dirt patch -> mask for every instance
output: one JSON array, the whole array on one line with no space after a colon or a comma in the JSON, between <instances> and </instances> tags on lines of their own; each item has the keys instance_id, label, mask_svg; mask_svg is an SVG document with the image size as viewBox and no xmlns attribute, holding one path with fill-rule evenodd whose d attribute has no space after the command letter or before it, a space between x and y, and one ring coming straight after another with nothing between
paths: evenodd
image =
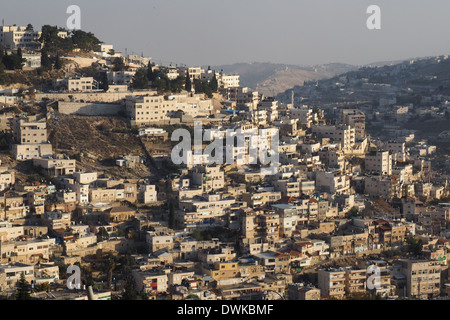
<instances>
[{"instance_id":1,"label":"dirt patch","mask_svg":"<svg viewBox=\"0 0 450 320\"><path fill-rule=\"evenodd\" d=\"M136 155L145 157L145 153L136 135L127 125L126 120L118 117L87 117L57 114L47 122L49 139L55 151L63 153L77 160L77 169L86 170L91 170L108 173L109 175L120 178L142 178L147 176L151 173L144 164L137 164L135 168L131 168L119 167L115 165L115 160L125 155Z\"/></svg>"}]
</instances>

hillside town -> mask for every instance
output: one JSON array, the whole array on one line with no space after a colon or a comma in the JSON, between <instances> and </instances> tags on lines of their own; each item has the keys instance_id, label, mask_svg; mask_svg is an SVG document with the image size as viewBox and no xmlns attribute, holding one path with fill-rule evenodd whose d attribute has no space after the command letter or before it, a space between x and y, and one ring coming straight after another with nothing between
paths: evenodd
<instances>
[{"instance_id":1,"label":"hillside town","mask_svg":"<svg viewBox=\"0 0 450 320\"><path fill-rule=\"evenodd\" d=\"M102 43L93 34L79 30L73 32L46 25L39 31L30 26L11 25L0 28L0 295L2 299L79 300L444 300L450 297L449 249L450 231L450 84L445 69L450 64L447 55L380 67L364 68L322 81L314 81L272 97L242 85L240 76L205 66L161 65L142 55L116 51L114 45ZM206 143L233 132L247 137L263 132L267 145L276 140L276 172L267 172L263 159L253 160L248 152L252 139L220 147L225 153L244 154L244 162L213 161ZM177 130L186 130L195 140L197 123L201 124L199 157L192 146L185 154L185 163L175 163L173 150L180 141L174 137ZM74 266L80 271L80 286L69 286ZM419 118L419 125L433 124L431 130L408 127ZM437 121L448 124L440 128Z\"/></svg>"}]
</instances>

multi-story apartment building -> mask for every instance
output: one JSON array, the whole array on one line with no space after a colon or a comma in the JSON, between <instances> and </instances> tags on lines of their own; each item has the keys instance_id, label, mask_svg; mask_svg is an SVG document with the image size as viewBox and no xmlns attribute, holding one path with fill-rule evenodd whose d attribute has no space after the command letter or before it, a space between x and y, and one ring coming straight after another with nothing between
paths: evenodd
<instances>
[{"instance_id":1,"label":"multi-story apartment building","mask_svg":"<svg viewBox=\"0 0 450 320\"><path fill-rule=\"evenodd\" d=\"M46 122L42 121L30 121L25 118L16 117L11 119L11 126L13 133L14 142L20 144L41 144L47 142L47 133Z\"/></svg>"},{"instance_id":2,"label":"multi-story apartment building","mask_svg":"<svg viewBox=\"0 0 450 320\"><path fill-rule=\"evenodd\" d=\"M38 41L41 36L41 32L30 29L25 26L12 26L0 26L0 45L4 46L7 50L15 50L19 48L29 50L36 50L41 49L42 43Z\"/></svg>"},{"instance_id":3,"label":"multi-story apartment building","mask_svg":"<svg viewBox=\"0 0 450 320\"><path fill-rule=\"evenodd\" d=\"M400 292L400 295L405 294L403 295L409 298L425 298L425 299L439 296L441 291L441 273L443 269L447 267L446 261L411 260L409 259L401 259L393 261L393 273L398 273L403 274L406 278L404 292Z\"/></svg>"},{"instance_id":4,"label":"multi-story apartment building","mask_svg":"<svg viewBox=\"0 0 450 320\"><path fill-rule=\"evenodd\" d=\"M16 160L24 160L52 156L52 145L46 140L48 139L47 135L46 122L40 121L30 121L29 119L16 117L11 119L11 126L13 133L14 144L12 146L12 151Z\"/></svg>"},{"instance_id":5,"label":"multi-story apartment building","mask_svg":"<svg viewBox=\"0 0 450 320\"><path fill-rule=\"evenodd\" d=\"M346 294L361 293L366 293L366 269L362 269L351 267L340 267L342 268L331 269L318 269L318 285L321 291L321 296L329 298L343 298Z\"/></svg>"},{"instance_id":6,"label":"multi-story apartment building","mask_svg":"<svg viewBox=\"0 0 450 320\"><path fill-rule=\"evenodd\" d=\"M386 199L390 199L396 196L401 194L401 186L397 180L388 176L369 176L364 178L364 193L369 195L371 197L380 197Z\"/></svg>"},{"instance_id":7,"label":"multi-story apartment building","mask_svg":"<svg viewBox=\"0 0 450 320\"><path fill-rule=\"evenodd\" d=\"M184 199L179 202L180 211L176 212L176 220L178 225L186 228L187 227L191 228L196 226L198 227L202 226L214 225L220 222L226 214L228 209L234 204L236 203L236 199L232 197L226 198L219 194L205 194L205 195L191 199Z\"/></svg>"},{"instance_id":8,"label":"multi-story apartment building","mask_svg":"<svg viewBox=\"0 0 450 320\"><path fill-rule=\"evenodd\" d=\"M147 204L158 201L157 196L156 186L154 185L144 184L140 184L138 187L138 198L139 202L146 204Z\"/></svg>"},{"instance_id":9,"label":"multi-story apartment building","mask_svg":"<svg viewBox=\"0 0 450 320\"><path fill-rule=\"evenodd\" d=\"M366 285L367 291L383 297L392 297L396 295L396 287L391 282L391 267L386 261L382 260L370 260L366 261L360 261L360 268L366 268L367 272L367 276Z\"/></svg>"},{"instance_id":10,"label":"multi-story apartment building","mask_svg":"<svg viewBox=\"0 0 450 320\"><path fill-rule=\"evenodd\" d=\"M52 155L52 146L49 142L44 144L12 144L12 152L16 160L28 160L43 157L47 157Z\"/></svg>"},{"instance_id":11,"label":"multi-story apartment building","mask_svg":"<svg viewBox=\"0 0 450 320\"><path fill-rule=\"evenodd\" d=\"M23 235L24 235L24 227L22 226L13 226L12 222L4 221L0 221L0 242L3 241L8 241L13 240Z\"/></svg>"},{"instance_id":12,"label":"multi-story apartment building","mask_svg":"<svg viewBox=\"0 0 450 320\"><path fill-rule=\"evenodd\" d=\"M131 85L132 81L133 78L136 72L134 71L108 71L107 74L108 82L112 84L123 85Z\"/></svg>"},{"instance_id":13,"label":"multi-story apartment building","mask_svg":"<svg viewBox=\"0 0 450 320\"><path fill-rule=\"evenodd\" d=\"M365 293L366 291L366 274L367 270L365 268L361 269L357 268L349 268L345 270L345 288L346 294L361 293Z\"/></svg>"},{"instance_id":14,"label":"multi-story apartment building","mask_svg":"<svg viewBox=\"0 0 450 320\"><path fill-rule=\"evenodd\" d=\"M64 230L71 225L71 214L66 212L59 212L52 211L54 212L45 212L41 217L43 224L49 228L51 230L62 229Z\"/></svg>"},{"instance_id":15,"label":"multi-story apartment building","mask_svg":"<svg viewBox=\"0 0 450 320\"><path fill-rule=\"evenodd\" d=\"M365 160L365 168L366 172L379 174L382 175L392 175L392 156L389 151L375 151L366 155Z\"/></svg>"},{"instance_id":16,"label":"multi-story apartment building","mask_svg":"<svg viewBox=\"0 0 450 320\"><path fill-rule=\"evenodd\" d=\"M294 232L298 222L298 216L297 209L294 205L286 204L274 204L270 206L275 210L275 212L279 215L280 237L288 238L292 236L293 232Z\"/></svg>"},{"instance_id":17,"label":"multi-story apartment building","mask_svg":"<svg viewBox=\"0 0 450 320\"><path fill-rule=\"evenodd\" d=\"M342 109L341 112L341 123L349 125L354 128L355 128L355 134L357 139L363 139L365 136L365 115L361 110L353 109Z\"/></svg>"},{"instance_id":18,"label":"multi-story apartment building","mask_svg":"<svg viewBox=\"0 0 450 320\"><path fill-rule=\"evenodd\" d=\"M114 183L110 184L108 183L109 181L104 181L105 183L100 183L97 185L105 185L100 187L96 186L89 189L89 201L93 204L101 202L108 203L112 203L122 201L128 201L132 203L136 203L138 196L138 187L136 183L129 183L117 181L111 181Z\"/></svg>"},{"instance_id":19,"label":"multi-story apartment building","mask_svg":"<svg viewBox=\"0 0 450 320\"><path fill-rule=\"evenodd\" d=\"M220 88L219 91L226 100L236 102L237 104L246 105L255 110L260 100L260 96L258 92L251 89L247 87L229 87L227 88Z\"/></svg>"},{"instance_id":20,"label":"multi-story apartment building","mask_svg":"<svg viewBox=\"0 0 450 320\"><path fill-rule=\"evenodd\" d=\"M213 264L205 265L203 266L202 271L205 274L210 276L215 279L220 287L223 283L228 284L230 279L235 279L239 277L239 273L238 262L228 261L230 262L214 262Z\"/></svg>"},{"instance_id":21,"label":"multi-story apartment building","mask_svg":"<svg viewBox=\"0 0 450 320\"><path fill-rule=\"evenodd\" d=\"M291 300L320 300L320 289L311 286L305 285L298 283L293 283L295 284L290 284L288 287L288 299Z\"/></svg>"},{"instance_id":22,"label":"multi-story apartment building","mask_svg":"<svg viewBox=\"0 0 450 320\"><path fill-rule=\"evenodd\" d=\"M237 75L227 75L222 72L218 73L216 73L216 76L218 83L219 86L225 88L236 88L240 86L240 76L236 74Z\"/></svg>"},{"instance_id":23,"label":"multi-story apartment building","mask_svg":"<svg viewBox=\"0 0 450 320\"><path fill-rule=\"evenodd\" d=\"M225 184L224 173L219 165L207 165L202 166L198 166L193 169L191 175L192 183L194 186L198 186L202 188L203 192L207 193L213 191L219 190L224 188Z\"/></svg>"},{"instance_id":24,"label":"multi-story apartment building","mask_svg":"<svg viewBox=\"0 0 450 320\"><path fill-rule=\"evenodd\" d=\"M95 82L93 77L74 77L76 78L72 78L66 79L67 90L70 92L84 92L91 91L95 89Z\"/></svg>"},{"instance_id":25,"label":"multi-story apartment building","mask_svg":"<svg viewBox=\"0 0 450 320\"><path fill-rule=\"evenodd\" d=\"M276 243L280 238L280 216L274 212L270 211L266 211L261 214L257 215L257 226L260 237L264 239L264 241L270 244Z\"/></svg>"},{"instance_id":26,"label":"multi-story apartment building","mask_svg":"<svg viewBox=\"0 0 450 320\"><path fill-rule=\"evenodd\" d=\"M344 157L344 153L340 150L335 148L330 148L326 147L319 150L319 155L321 162L325 164L328 168L333 169L331 168L339 169L341 173L345 172L346 164Z\"/></svg>"},{"instance_id":27,"label":"multi-story apartment building","mask_svg":"<svg viewBox=\"0 0 450 320\"><path fill-rule=\"evenodd\" d=\"M282 197L299 197L301 194L300 190L301 178L292 177L291 178L285 179L277 179L272 181L272 184L275 188L275 190L281 192Z\"/></svg>"},{"instance_id":28,"label":"multi-story apartment building","mask_svg":"<svg viewBox=\"0 0 450 320\"><path fill-rule=\"evenodd\" d=\"M280 191L260 191L262 192L245 193L241 195L241 199L246 202L248 206L252 208L263 207L264 205L274 203L282 198L282 195Z\"/></svg>"},{"instance_id":29,"label":"multi-story apartment building","mask_svg":"<svg viewBox=\"0 0 450 320\"><path fill-rule=\"evenodd\" d=\"M320 138L328 138L332 139L335 143L339 143L344 153L351 152L354 145L356 141L356 137L355 128L353 128L349 125L342 124L338 125L313 125L312 130L313 134L315 134Z\"/></svg>"},{"instance_id":30,"label":"multi-story apartment building","mask_svg":"<svg viewBox=\"0 0 450 320\"><path fill-rule=\"evenodd\" d=\"M204 263L209 264L213 264L217 262L229 262L236 259L236 253L234 252L234 248L230 247L219 247L217 248L208 249L200 250L198 252L198 259Z\"/></svg>"},{"instance_id":31,"label":"multi-story apartment building","mask_svg":"<svg viewBox=\"0 0 450 320\"><path fill-rule=\"evenodd\" d=\"M345 291L346 286L345 284L346 278L346 274L345 270L341 269L328 269L330 270L322 269L318 269L318 286L320 290L321 297L328 298L343 298L346 292Z\"/></svg>"},{"instance_id":32,"label":"multi-story apartment building","mask_svg":"<svg viewBox=\"0 0 450 320\"><path fill-rule=\"evenodd\" d=\"M155 295L159 293L167 292L168 288L168 275L164 271L157 269L152 270L148 270L144 271L140 270L133 270L132 274L135 281L136 289L140 291L142 290L147 293L151 295Z\"/></svg>"},{"instance_id":33,"label":"multi-story apartment building","mask_svg":"<svg viewBox=\"0 0 450 320\"><path fill-rule=\"evenodd\" d=\"M169 250L174 248L174 241L173 236L169 235L157 235L150 232L147 232L146 237L146 242L148 247L151 252L155 252L159 250Z\"/></svg>"},{"instance_id":34,"label":"multi-story apartment building","mask_svg":"<svg viewBox=\"0 0 450 320\"><path fill-rule=\"evenodd\" d=\"M36 239L20 241L12 241L2 242L0 245L0 254L2 263L15 262L35 265L41 261L50 259L50 247L55 244L55 238L50 238L48 239Z\"/></svg>"},{"instance_id":35,"label":"multi-story apartment building","mask_svg":"<svg viewBox=\"0 0 450 320\"><path fill-rule=\"evenodd\" d=\"M288 113L289 111L290 118L299 119L300 124L308 128L311 127L312 124L315 119L314 116L313 111L312 109L305 106L303 107L299 108L289 108Z\"/></svg>"},{"instance_id":36,"label":"multi-story apartment building","mask_svg":"<svg viewBox=\"0 0 450 320\"><path fill-rule=\"evenodd\" d=\"M27 203L29 206L32 212L36 214L40 214L44 213L45 209L44 206L47 196L46 192L42 190L35 190L27 193Z\"/></svg>"},{"instance_id":37,"label":"multi-story apartment building","mask_svg":"<svg viewBox=\"0 0 450 320\"><path fill-rule=\"evenodd\" d=\"M33 159L33 165L39 168L46 174L52 177L64 176L69 175L75 173L76 167L76 160L70 159L52 159L46 158L48 159Z\"/></svg>"},{"instance_id":38,"label":"multi-story apartment building","mask_svg":"<svg viewBox=\"0 0 450 320\"><path fill-rule=\"evenodd\" d=\"M94 183L97 180L98 176L97 172L84 172L78 171L80 172L74 172L72 175L75 181L76 182L80 184L90 184Z\"/></svg>"},{"instance_id":39,"label":"multi-story apartment building","mask_svg":"<svg viewBox=\"0 0 450 320\"><path fill-rule=\"evenodd\" d=\"M177 70L179 71L179 75L183 77L183 78L186 77L187 73L189 73L189 76L192 83L195 80L200 80L204 71L201 67L181 67Z\"/></svg>"},{"instance_id":40,"label":"multi-story apartment building","mask_svg":"<svg viewBox=\"0 0 450 320\"><path fill-rule=\"evenodd\" d=\"M178 95L164 96L154 95L152 96L149 95L145 96L128 96L126 99L126 111L132 125L142 126L142 125L147 124L158 123L170 120L177 112L181 112L185 115L193 117L200 115L210 115L212 108L211 100L202 100L198 95L191 97L184 95Z\"/></svg>"},{"instance_id":41,"label":"multi-story apartment building","mask_svg":"<svg viewBox=\"0 0 450 320\"><path fill-rule=\"evenodd\" d=\"M405 142L399 142L391 140L385 143L384 144L384 149L392 154L393 158L393 161L405 161L407 160L406 155L407 157L407 150Z\"/></svg>"},{"instance_id":42,"label":"multi-story apartment building","mask_svg":"<svg viewBox=\"0 0 450 320\"><path fill-rule=\"evenodd\" d=\"M338 172L316 171L316 189L333 194L340 194L349 192L350 187L350 178L346 175L342 175Z\"/></svg>"},{"instance_id":43,"label":"multi-story apartment building","mask_svg":"<svg viewBox=\"0 0 450 320\"><path fill-rule=\"evenodd\" d=\"M14 192L10 193L7 193L0 197L0 217L4 220L12 221L24 218L24 217L30 213L30 208L27 204L26 199L26 193L21 193Z\"/></svg>"},{"instance_id":44,"label":"multi-story apartment building","mask_svg":"<svg viewBox=\"0 0 450 320\"><path fill-rule=\"evenodd\" d=\"M39 284L46 283L53 283L59 280L59 266L54 264L55 263L42 263L38 265L35 265L34 267L35 283L39 285Z\"/></svg>"},{"instance_id":45,"label":"multi-story apartment building","mask_svg":"<svg viewBox=\"0 0 450 320\"><path fill-rule=\"evenodd\" d=\"M327 237L330 244L330 250L334 252L338 252L345 255L350 254L354 254L357 252L362 252L372 248L373 239L369 235L368 229L363 231L363 232L351 234L341 235L331 235Z\"/></svg>"},{"instance_id":46,"label":"multi-story apartment building","mask_svg":"<svg viewBox=\"0 0 450 320\"><path fill-rule=\"evenodd\" d=\"M29 283L35 280L34 267L35 266L23 263L15 262L13 263L9 263L4 265L0 265L0 280L4 275L4 281L2 284L0 281L0 291L5 291L14 288L20 279L22 273L25 277L25 280Z\"/></svg>"},{"instance_id":47,"label":"multi-story apartment building","mask_svg":"<svg viewBox=\"0 0 450 320\"><path fill-rule=\"evenodd\" d=\"M15 172L14 170L10 170L6 168L0 168L0 191L2 191L14 185L15 183Z\"/></svg>"}]
</instances>

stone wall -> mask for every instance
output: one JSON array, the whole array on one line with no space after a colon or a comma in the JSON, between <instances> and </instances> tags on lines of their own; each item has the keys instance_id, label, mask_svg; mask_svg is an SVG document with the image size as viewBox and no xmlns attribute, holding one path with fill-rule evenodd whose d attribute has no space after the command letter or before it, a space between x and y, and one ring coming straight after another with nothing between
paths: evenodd
<instances>
[{"instance_id":1,"label":"stone wall","mask_svg":"<svg viewBox=\"0 0 450 320\"><path fill-rule=\"evenodd\" d=\"M83 115L90 116L111 116L118 115L121 111L125 111L125 106L120 104L104 103L90 103L72 102L58 101L58 112L65 114Z\"/></svg>"},{"instance_id":2,"label":"stone wall","mask_svg":"<svg viewBox=\"0 0 450 320\"><path fill-rule=\"evenodd\" d=\"M43 99L47 99L59 101L74 102L84 102L117 103L124 103L124 99L128 96L133 95L145 95L147 94L152 95L156 93L156 91L150 90L136 90L138 91L116 92L78 92L56 93L39 93L35 94L37 102Z\"/></svg>"}]
</instances>

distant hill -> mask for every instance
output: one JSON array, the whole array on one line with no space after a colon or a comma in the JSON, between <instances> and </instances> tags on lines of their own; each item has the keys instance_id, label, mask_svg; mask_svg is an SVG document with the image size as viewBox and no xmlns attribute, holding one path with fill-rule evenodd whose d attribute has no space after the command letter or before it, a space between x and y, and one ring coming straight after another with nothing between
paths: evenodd
<instances>
[{"instance_id":1,"label":"distant hill","mask_svg":"<svg viewBox=\"0 0 450 320\"><path fill-rule=\"evenodd\" d=\"M390 62L382 62L370 64L363 66L358 69L338 74L335 76L318 80L317 83L308 83L302 86L298 85L291 88L282 93L278 94L275 98L283 103L289 103L291 99L291 94L294 90L294 96L300 97L304 100L314 100L319 103L328 103L332 101L371 101L380 99L380 90L367 89L376 85L387 85L391 86L392 90L405 90L405 92L414 92L415 94L407 94L402 97L397 97L398 103L412 103L416 104L420 103L422 94L429 94L450 95L450 60L446 54L440 56L410 59L401 61L400 63ZM339 81L340 85L336 86Z\"/></svg>"},{"instance_id":2,"label":"distant hill","mask_svg":"<svg viewBox=\"0 0 450 320\"><path fill-rule=\"evenodd\" d=\"M295 86L301 86L306 81L319 80L329 78L339 74L359 69L352 65L337 63L332 63L314 66L302 66L282 64L254 62L252 63L237 63L229 65L212 66L211 68L217 71L222 71L227 74L239 74L241 85L255 89L268 96L274 96L282 92Z\"/></svg>"}]
</instances>

